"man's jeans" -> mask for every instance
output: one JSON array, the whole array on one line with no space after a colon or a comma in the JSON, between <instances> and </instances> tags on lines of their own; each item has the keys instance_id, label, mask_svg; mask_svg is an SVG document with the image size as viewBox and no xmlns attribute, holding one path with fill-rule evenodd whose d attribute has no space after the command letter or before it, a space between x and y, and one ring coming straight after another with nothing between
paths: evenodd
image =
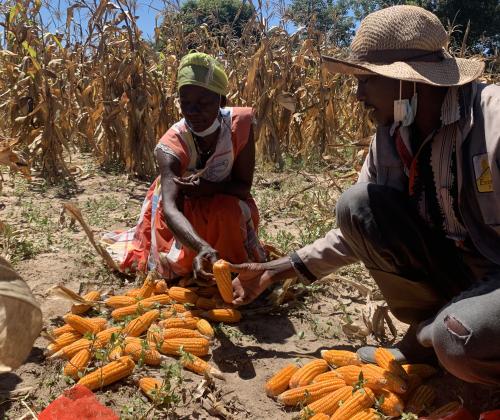
<instances>
[{"instance_id":1,"label":"man's jeans","mask_svg":"<svg viewBox=\"0 0 500 420\"><path fill-rule=\"evenodd\" d=\"M442 365L451 373L468 382L492 384L500 384L500 267L478 254L472 247L462 250L442 234L429 228L417 214L406 195L389 187L373 184L360 183L353 186L341 196L337 205L337 221L343 235L356 255L365 265L381 290L393 314L400 320L418 327L417 340L426 347L433 347Z\"/></svg>"}]
</instances>

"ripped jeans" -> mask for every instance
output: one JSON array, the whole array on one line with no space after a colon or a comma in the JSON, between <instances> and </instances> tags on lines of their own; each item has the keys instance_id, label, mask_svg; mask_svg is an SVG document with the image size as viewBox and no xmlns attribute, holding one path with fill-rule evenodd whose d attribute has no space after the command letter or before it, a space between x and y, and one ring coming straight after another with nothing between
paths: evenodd
<instances>
[{"instance_id":1,"label":"ripped jeans","mask_svg":"<svg viewBox=\"0 0 500 420\"><path fill-rule=\"evenodd\" d=\"M470 245L463 249L457 248L454 243L425 225L412 206L405 194L386 186L359 183L353 186L342 195L337 204L337 222L344 237L357 257L363 262L381 290L393 314L400 320L417 328L417 340L423 346L432 347L444 368L457 377L467 382L500 385L500 267L482 256Z\"/></svg>"}]
</instances>

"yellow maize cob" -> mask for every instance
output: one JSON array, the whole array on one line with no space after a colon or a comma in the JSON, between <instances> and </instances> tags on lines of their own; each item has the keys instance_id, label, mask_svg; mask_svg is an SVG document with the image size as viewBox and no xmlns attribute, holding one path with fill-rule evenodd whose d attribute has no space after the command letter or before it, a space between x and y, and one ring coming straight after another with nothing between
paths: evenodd
<instances>
[{"instance_id":1,"label":"yellow maize cob","mask_svg":"<svg viewBox=\"0 0 500 420\"><path fill-rule=\"evenodd\" d=\"M356 384L359 380L361 371L361 366L350 365L346 366L340 367L334 370L335 374L336 375L341 378L345 381L347 385L352 385Z\"/></svg>"},{"instance_id":2,"label":"yellow maize cob","mask_svg":"<svg viewBox=\"0 0 500 420\"><path fill-rule=\"evenodd\" d=\"M216 301L212 298L198 297L197 301L196 302L196 307L201 309L208 310L217 308L217 305Z\"/></svg>"},{"instance_id":3,"label":"yellow maize cob","mask_svg":"<svg viewBox=\"0 0 500 420\"><path fill-rule=\"evenodd\" d=\"M132 297L136 298L139 292L140 292L140 288L135 288L126 292L126 296Z\"/></svg>"},{"instance_id":4,"label":"yellow maize cob","mask_svg":"<svg viewBox=\"0 0 500 420\"><path fill-rule=\"evenodd\" d=\"M203 315L211 320L219 322L230 323L238 323L241 319L241 314L238 310L230 308L222 308L220 309L215 309L209 310L203 313Z\"/></svg>"},{"instance_id":5,"label":"yellow maize cob","mask_svg":"<svg viewBox=\"0 0 500 420\"><path fill-rule=\"evenodd\" d=\"M135 297L141 299L150 297L153 293L155 289L155 284L159 274L154 271L150 271L145 279L143 284Z\"/></svg>"},{"instance_id":6,"label":"yellow maize cob","mask_svg":"<svg viewBox=\"0 0 500 420\"><path fill-rule=\"evenodd\" d=\"M168 290L168 294L171 299L179 303L184 303L195 304L199 296L194 292L186 288L178 287L172 287Z\"/></svg>"},{"instance_id":7,"label":"yellow maize cob","mask_svg":"<svg viewBox=\"0 0 500 420\"><path fill-rule=\"evenodd\" d=\"M407 386L407 390L403 393L401 395L404 401L407 401L408 399L419 386L423 384L423 379L419 376L415 374L410 374L408 375Z\"/></svg>"},{"instance_id":8,"label":"yellow maize cob","mask_svg":"<svg viewBox=\"0 0 500 420\"><path fill-rule=\"evenodd\" d=\"M293 375L299 368L299 367L293 364L288 364L280 370L273 376L267 381L265 385L266 393L269 397L275 397L288 389L290 379Z\"/></svg>"},{"instance_id":9,"label":"yellow maize cob","mask_svg":"<svg viewBox=\"0 0 500 420\"><path fill-rule=\"evenodd\" d=\"M350 420L377 420L381 419L381 417L377 412L377 411L372 408L368 408L359 412L353 416Z\"/></svg>"},{"instance_id":10,"label":"yellow maize cob","mask_svg":"<svg viewBox=\"0 0 500 420\"><path fill-rule=\"evenodd\" d=\"M212 376L219 379L224 379L223 373L205 361L194 355L190 354L183 357L182 356L180 362L183 367L191 371L200 375L207 376Z\"/></svg>"},{"instance_id":11,"label":"yellow maize cob","mask_svg":"<svg viewBox=\"0 0 500 420\"><path fill-rule=\"evenodd\" d=\"M320 374L328 370L328 365L326 361L322 359L317 359L309 362L295 372L290 379L289 386L291 388L299 387L310 384L315 377Z\"/></svg>"},{"instance_id":12,"label":"yellow maize cob","mask_svg":"<svg viewBox=\"0 0 500 420\"><path fill-rule=\"evenodd\" d=\"M129 316L133 315L137 315L137 316L158 305L164 305L171 302L170 296L164 294L162 295L157 295L146 298L140 301L135 304L124 307L118 308L112 311L111 316L115 319L120 319Z\"/></svg>"},{"instance_id":13,"label":"yellow maize cob","mask_svg":"<svg viewBox=\"0 0 500 420\"><path fill-rule=\"evenodd\" d=\"M175 318L171 318L165 319L159 322L159 325L163 328L167 329L172 328L176 328L191 329L193 330L197 328L198 318L190 317L179 317Z\"/></svg>"},{"instance_id":14,"label":"yellow maize cob","mask_svg":"<svg viewBox=\"0 0 500 420\"><path fill-rule=\"evenodd\" d=\"M180 338L203 338L202 334L198 331L193 329L179 328L168 328L164 330L163 335L163 339Z\"/></svg>"},{"instance_id":15,"label":"yellow maize cob","mask_svg":"<svg viewBox=\"0 0 500 420\"><path fill-rule=\"evenodd\" d=\"M345 401L352 396L353 390L353 386L344 386L332 392L325 395L321 398L311 403L304 408L301 413L301 418L307 417L307 413L324 413L328 415L334 414L341 404Z\"/></svg>"},{"instance_id":16,"label":"yellow maize cob","mask_svg":"<svg viewBox=\"0 0 500 420\"><path fill-rule=\"evenodd\" d=\"M407 388L407 384L403 379L387 370L375 365L370 364L361 366L361 369L366 386L374 390L386 389L398 393L404 393Z\"/></svg>"},{"instance_id":17,"label":"yellow maize cob","mask_svg":"<svg viewBox=\"0 0 500 420\"><path fill-rule=\"evenodd\" d=\"M337 350L334 349L330 350L321 350L321 357L331 365L335 367L338 367L352 365L362 365L361 361L358 355L354 352L343 350Z\"/></svg>"},{"instance_id":18,"label":"yellow maize cob","mask_svg":"<svg viewBox=\"0 0 500 420\"><path fill-rule=\"evenodd\" d=\"M158 280L157 282L156 280L154 292L156 294L164 294L168 292L168 288L167 284L165 280Z\"/></svg>"},{"instance_id":19,"label":"yellow maize cob","mask_svg":"<svg viewBox=\"0 0 500 420\"><path fill-rule=\"evenodd\" d=\"M379 407L381 412L388 416L397 417L401 415L404 409L404 401L396 394L390 391L386 390L382 390L375 393L379 403Z\"/></svg>"},{"instance_id":20,"label":"yellow maize cob","mask_svg":"<svg viewBox=\"0 0 500 420\"><path fill-rule=\"evenodd\" d=\"M138 337L147 330L150 326L160 315L160 311L156 309L149 311L138 317L129 322L124 328L122 333L127 336Z\"/></svg>"},{"instance_id":21,"label":"yellow maize cob","mask_svg":"<svg viewBox=\"0 0 500 420\"><path fill-rule=\"evenodd\" d=\"M396 360L394 356L390 351L385 348L377 348L374 353L374 357L377 365L382 368L389 371L405 380L407 380L408 375L401 365Z\"/></svg>"},{"instance_id":22,"label":"yellow maize cob","mask_svg":"<svg viewBox=\"0 0 500 420\"><path fill-rule=\"evenodd\" d=\"M137 299L133 297L122 295L115 295L117 296L112 296L108 298L104 301L105 305L114 308L119 308L128 306L133 305L137 303Z\"/></svg>"},{"instance_id":23,"label":"yellow maize cob","mask_svg":"<svg viewBox=\"0 0 500 420\"><path fill-rule=\"evenodd\" d=\"M345 382L338 378L333 380L316 383L290 389L280 394L277 398L278 401L286 406L293 406L298 404L309 403L313 402L332 392L345 386Z\"/></svg>"},{"instance_id":24,"label":"yellow maize cob","mask_svg":"<svg viewBox=\"0 0 500 420\"><path fill-rule=\"evenodd\" d=\"M163 338L164 330L158 325L156 324L152 324L148 329L146 338L148 343L153 347L156 348L157 345L161 345L162 341L163 341L164 337Z\"/></svg>"},{"instance_id":25,"label":"yellow maize cob","mask_svg":"<svg viewBox=\"0 0 500 420\"><path fill-rule=\"evenodd\" d=\"M192 311L188 311L184 305L180 304L170 304L169 307L162 310L162 318L164 319L172 317L177 317L181 316L186 317L190 317L194 316Z\"/></svg>"},{"instance_id":26,"label":"yellow maize cob","mask_svg":"<svg viewBox=\"0 0 500 420\"><path fill-rule=\"evenodd\" d=\"M108 321L103 318L84 318L78 315L70 314L64 316L65 322L71 326L76 330L82 334L91 333L96 333L104 329Z\"/></svg>"},{"instance_id":27,"label":"yellow maize cob","mask_svg":"<svg viewBox=\"0 0 500 420\"><path fill-rule=\"evenodd\" d=\"M95 337L95 341L97 342L99 346L103 346L107 344L111 339L114 335L122 334L122 328L120 327L113 327L106 329L97 333Z\"/></svg>"},{"instance_id":28,"label":"yellow maize cob","mask_svg":"<svg viewBox=\"0 0 500 420\"><path fill-rule=\"evenodd\" d=\"M323 413L318 413L309 418L309 420L329 420L330 416L327 415Z\"/></svg>"},{"instance_id":29,"label":"yellow maize cob","mask_svg":"<svg viewBox=\"0 0 500 420\"><path fill-rule=\"evenodd\" d=\"M136 343L142 346L143 344L144 346L144 340L138 337L134 337L128 336L124 338L123 343L125 345L129 344L130 343Z\"/></svg>"},{"instance_id":30,"label":"yellow maize cob","mask_svg":"<svg viewBox=\"0 0 500 420\"><path fill-rule=\"evenodd\" d=\"M72 357L70 361L68 361L64 368L64 375L71 377L75 379L78 378L79 374L84 371L90 361L91 355L90 350L86 349L82 349Z\"/></svg>"},{"instance_id":31,"label":"yellow maize cob","mask_svg":"<svg viewBox=\"0 0 500 420\"><path fill-rule=\"evenodd\" d=\"M79 315L83 314L93 307L91 306L93 305L81 304L74 304L71 308L71 312L74 314ZM86 301L90 302L94 302L99 300L101 296L101 295L100 291L91 291L84 295L83 297Z\"/></svg>"},{"instance_id":32,"label":"yellow maize cob","mask_svg":"<svg viewBox=\"0 0 500 420\"><path fill-rule=\"evenodd\" d=\"M139 387L147 397L154 401L161 399L163 392L163 381L159 379L155 378L148 377L144 377L139 380Z\"/></svg>"},{"instance_id":33,"label":"yellow maize cob","mask_svg":"<svg viewBox=\"0 0 500 420\"><path fill-rule=\"evenodd\" d=\"M217 286L213 285L215 286L201 287L196 291L196 292L198 296L208 298L212 298L213 296L218 294L218 290Z\"/></svg>"},{"instance_id":34,"label":"yellow maize cob","mask_svg":"<svg viewBox=\"0 0 500 420\"><path fill-rule=\"evenodd\" d=\"M403 364L402 366L404 370L405 370L407 374L414 374L419 376L423 379L426 379L438 373L437 369L430 365L426 364Z\"/></svg>"},{"instance_id":35,"label":"yellow maize cob","mask_svg":"<svg viewBox=\"0 0 500 420\"><path fill-rule=\"evenodd\" d=\"M161 346L160 351L165 354L172 355L178 355L182 352L180 350L182 347L183 351L193 354L197 356L206 356L209 352L209 341L204 338L174 338L172 339L164 340Z\"/></svg>"},{"instance_id":36,"label":"yellow maize cob","mask_svg":"<svg viewBox=\"0 0 500 420\"><path fill-rule=\"evenodd\" d=\"M162 357L158 351L152 348L147 348L142 346L141 344L131 342L126 344L124 348L124 353L131 356L135 362L136 361L143 360L145 364L153 366L157 366L161 364L162 360Z\"/></svg>"},{"instance_id":37,"label":"yellow maize cob","mask_svg":"<svg viewBox=\"0 0 500 420\"><path fill-rule=\"evenodd\" d=\"M449 403L448 403L436 409L429 414L428 418L431 419L437 419L445 417L450 414L459 409L463 406L462 405L459 401L454 401Z\"/></svg>"},{"instance_id":38,"label":"yellow maize cob","mask_svg":"<svg viewBox=\"0 0 500 420\"><path fill-rule=\"evenodd\" d=\"M64 324L63 326L53 329L50 333L51 336L57 337L65 333L71 332L76 333L78 333L73 327L68 324Z\"/></svg>"},{"instance_id":39,"label":"yellow maize cob","mask_svg":"<svg viewBox=\"0 0 500 420\"><path fill-rule=\"evenodd\" d=\"M98 369L83 377L78 381L78 385L82 385L91 390L95 390L104 386L108 385L128 376L134 371L135 364L131 357L128 356L124 356L119 359L108 364Z\"/></svg>"},{"instance_id":40,"label":"yellow maize cob","mask_svg":"<svg viewBox=\"0 0 500 420\"><path fill-rule=\"evenodd\" d=\"M52 354L58 351L64 347L73 343L82 337L82 334L76 331L74 332L68 332L60 335L51 343L47 346L48 354Z\"/></svg>"},{"instance_id":41,"label":"yellow maize cob","mask_svg":"<svg viewBox=\"0 0 500 420\"><path fill-rule=\"evenodd\" d=\"M327 380L331 380L339 377L338 373L337 373L334 371L328 371L318 375L313 379L312 383L315 383Z\"/></svg>"},{"instance_id":42,"label":"yellow maize cob","mask_svg":"<svg viewBox=\"0 0 500 420\"><path fill-rule=\"evenodd\" d=\"M209 322L204 319L199 319L197 322L196 327L197 329L202 335L207 337L211 339L213 338L215 334L213 329Z\"/></svg>"},{"instance_id":43,"label":"yellow maize cob","mask_svg":"<svg viewBox=\"0 0 500 420\"><path fill-rule=\"evenodd\" d=\"M335 412L331 418L333 420L351 420L358 413L370 407L374 404L375 398L373 392L367 387L359 389L348 398L344 402Z\"/></svg>"},{"instance_id":44,"label":"yellow maize cob","mask_svg":"<svg viewBox=\"0 0 500 420\"><path fill-rule=\"evenodd\" d=\"M218 289L221 296L225 303L232 303L233 299L233 294L232 281L230 267L229 263L221 259L217 261L213 264L213 272Z\"/></svg>"},{"instance_id":45,"label":"yellow maize cob","mask_svg":"<svg viewBox=\"0 0 500 420\"><path fill-rule=\"evenodd\" d=\"M418 415L425 409L431 406L434 401L436 397L435 389L430 386L426 385L422 385L418 387L410 397L407 403L405 410Z\"/></svg>"},{"instance_id":46,"label":"yellow maize cob","mask_svg":"<svg viewBox=\"0 0 500 420\"><path fill-rule=\"evenodd\" d=\"M123 356L123 348L121 345L117 345L109 352L108 356L108 360L110 361L117 360L121 357Z\"/></svg>"}]
</instances>

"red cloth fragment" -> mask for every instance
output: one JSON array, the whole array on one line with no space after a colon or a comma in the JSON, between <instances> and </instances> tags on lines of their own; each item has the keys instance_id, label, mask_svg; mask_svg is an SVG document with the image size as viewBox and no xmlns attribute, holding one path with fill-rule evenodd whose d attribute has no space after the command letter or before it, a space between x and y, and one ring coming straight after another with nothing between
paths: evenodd
<instances>
[{"instance_id":1,"label":"red cloth fragment","mask_svg":"<svg viewBox=\"0 0 500 420\"><path fill-rule=\"evenodd\" d=\"M64 392L64 394L56 399L39 414L38 419L41 420L119 420L119 418L111 409L106 407L100 403L89 389L83 386L75 385L74 387Z\"/></svg>"}]
</instances>

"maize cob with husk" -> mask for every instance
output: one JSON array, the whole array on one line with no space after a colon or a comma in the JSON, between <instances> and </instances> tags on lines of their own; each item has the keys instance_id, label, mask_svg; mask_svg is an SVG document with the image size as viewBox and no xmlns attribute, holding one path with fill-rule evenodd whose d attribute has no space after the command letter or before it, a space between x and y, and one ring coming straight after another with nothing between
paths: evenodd
<instances>
[{"instance_id":1,"label":"maize cob with husk","mask_svg":"<svg viewBox=\"0 0 500 420\"><path fill-rule=\"evenodd\" d=\"M201 309L208 310L217 308L217 304L216 300L212 298L198 297L197 301L196 302L196 307Z\"/></svg>"},{"instance_id":2,"label":"maize cob with husk","mask_svg":"<svg viewBox=\"0 0 500 420\"><path fill-rule=\"evenodd\" d=\"M63 326L55 328L56 329L51 330L49 334L54 337L57 337L65 333L73 332L74 333L78 333L72 326L68 324L64 324Z\"/></svg>"},{"instance_id":3,"label":"maize cob with husk","mask_svg":"<svg viewBox=\"0 0 500 420\"><path fill-rule=\"evenodd\" d=\"M435 389L430 386L426 385L422 385L418 387L410 397L407 403L405 410L414 414L420 414L424 410L431 406L434 401L436 397L436 393Z\"/></svg>"},{"instance_id":4,"label":"maize cob with husk","mask_svg":"<svg viewBox=\"0 0 500 420\"><path fill-rule=\"evenodd\" d=\"M350 420L380 420L382 417L377 411L372 408L368 408L359 412L353 416Z\"/></svg>"},{"instance_id":5,"label":"maize cob with husk","mask_svg":"<svg viewBox=\"0 0 500 420\"><path fill-rule=\"evenodd\" d=\"M71 308L71 311L73 314L80 315L85 313L92 308L93 304L73 304ZM86 301L90 302L94 302L99 300L101 296L101 295L100 291L91 291L84 295L83 297Z\"/></svg>"},{"instance_id":6,"label":"maize cob with husk","mask_svg":"<svg viewBox=\"0 0 500 420\"><path fill-rule=\"evenodd\" d=\"M455 401L448 403L438 408L431 412L427 418L430 419L435 419L444 418L448 415L461 408L462 404L458 401Z\"/></svg>"},{"instance_id":7,"label":"maize cob with husk","mask_svg":"<svg viewBox=\"0 0 500 420\"><path fill-rule=\"evenodd\" d=\"M403 364L402 367L408 375L409 374L413 374L417 375L423 379L426 379L438 373L437 369L430 365L426 364Z\"/></svg>"},{"instance_id":8,"label":"maize cob with husk","mask_svg":"<svg viewBox=\"0 0 500 420\"><path fill-rule=\"evenodd\" d=\"M52 354L82 338L82 334L76 332L68 332L60 335L51 343L47 347L47 354Z\"/></svg>"},{"instance_id":9,"label":"maize cob with husk","mask_svg":"<svg viewBox=\"0 0 500 420\"><path fill-rule=\"evenodd\" d=\"M334 367L338 367L352 365L361 365L362 363L357 353L345 350L337 350L334 349L330 350L321 350L321 357L329 364Z\"/></svg>"},{"instance_id":10,"label":"maize cob with husk","mask_svg":"<svg viewBox=\"0 0 500 420\"><path fill-rule=\"evenodd\" d=\"M111 307L115 309L128 306L133 305L137 303L137 299L136 298L124 295L118 295L114 296L111 296L104 301L105 305Z\"/></svg>"},{"instance_id":11,"label":"maize cob with husk","mask_svg":"<svg viewBox=\"0 0 500 420\"><path fill-rule=\"evenodd\" d=\"M198 299L198 295L193 291L186 288L180 287L172 287L168 290L168 294L173 301L184 304L188 303L194 305Z\"/></svg>"},{"instance_id":12,"label":"maize cob with husk","mask_svg":"<svg viewBox=\"0 0 500 420\"><path fill-rule=\"evenodd\" d=\"M376 392L376 397L379 402L379 408L381 412L387 416L397 417L401 415L404 409L404 401L396 394L390 391L382 389L384 390Z\"/></svg>"},{"instance_id":13,"label":"maize cob with husk","mask_svg":"<svg viewBox=\"0 0 500 420\"><path fill-rule=\"evenodd\" d=\"M406 382L400 377L387 370L375 365L370 364L361 366L363 378L367 386L374 390L386 389L398 393L404 393L407 388Z\"/></svg>"},{"instance_id":14,"label":"maize cob with husk","mask_svg":"<svg viewBox=\"0 0 500 420\"><path fill-rule=\"evenodd\" d=\"M401 395L404 401L407 401L408 399L419 386L423 384L423 379L419 376L415 374L410 374L408 375L407 386L407 390L403 393Z\"/></svg>"},{"instance_id":15,"label":"maize cob with husk","mask_svg":"<svg viewBox=\"0 0 500 420\"><path fill-rule=\"evenodd\" d=\"M348 366L343 366L338 368L333 371L337 376L341 378L345 381L347 385L355 385L359 381L360 377L361 370L361 366L350 365Z\"/></svg>"},{"instance_id":16,"label":"maize cob with husk","mask_svg":"<svg viewBox=\"0 0 500 420\"><path fill-rule=\"evenodd\" d=\"M217 261L213 264L213 272L216 283L220 294L224 302L228 303L232 303L233 299L233 293L231 273L230 268L230 264L226 261L221 259Z\"/></svg>"},{"instance_id":17,"label":"maize cob with husk","mask_svg":"<svg viewBox=\"0 0 500 420\"><path fill-rule=\"evenodd\" d=\"M293 364L288 364L268 380L265 385L266 393L269 397L275 397L288 389L290 380L293 375L299 368L299 367Z\"/></svg>"},{"instance_id":18,"label":"maize cob with husk","mask_svg":"<svg viewBox=\"0 0 500 420\"><path fill-rule=\"evenodd\" d=\"M331 381L325 381L314 384L311 384L299 387L292 388L280 394L277 398L278 401L286 406L293 406L298 404L311 403L334 391L339 389L345 386L345 382L338 378Z\"/></svg>"},{"instance_id":19,"label":"maize cob with husk","mask_svg":"<svg viewBox=\"0 0 500 420\"><path fill-rule=\"evenodd\" d=\"M199 319L194 317L177 317L175 318L170 318L162 320L159 323L160 327L167 329L174 328L192 329L193 330L197 328L197 324Z\"/></svg>"},{"instance_id":20,"label":"maize cob with husk","mask_svg":"<svg viewBox=\"0 0 500 420\"><path fill-rule=\"evenodd\" d=\"M77 384L85 386L92 391L115 382L128 376L131 375L135 367L135 363L130 356L124 356L119 359L111 362L104 366L82 377Z\"/></svg>"},{"instance_id":21,"label":"maize cob with husk","mask_svg":"<svg viewBox=\"0 0 500 420\"><path fill-rule=\"evenodd\" d=\"M334 371L328 371L318 375L313 379L312 383L316 383L321 381L330 380L337 378L339 378L339 375Z\"/></svg>"},{"instance_id":22,"label":"maize cob with husk","mask_svg":"<svg viewBox=\"0 0 500 420\"><path fill-rule=\"evenodd\" d=\"M385 348L377 348L374 353L374 357L377 365L382 368L389 371L405 380L409 379L408 378L408 374L403 368L400 363L397 362L394 356L390 351Z\"/></svg>"},{"instance_id":23,"label":"maize cob with husk","mask_svg":"<svg viewBox=\"0 0 500 420\"><path fill-rule=\"evenodd\" d=\"M147 312L137 318L130 321L125 327L122 332L124 335L129 336L137 337L146 331L155 320L159 317L160 313L159 309L155 309Z\"/></svg>"},{"instance_id":24,"label":"maize cob with husk","mask_svg":"<svg viewBox=\"0 0 500 420\"><path fill-rule=\"evenodd\" d=\"M168 288L167 284L165 280L157 280L155 284L154 294L164 294L168 292Z\"/></svg>"},{"instance_id":25,"label":"maize cob with husk","mask_svg":"<svg viewBox=\"0 0 500 420\"><path fill-rule=\"evenodd\" d=\"M117 360L121 357L123 356L123 346L121 345L117 345L109 352L108 357L107 357L109 361Z\"/></svg>"},{"instance_id":26,"label":"maize cob with husk","mask_svg":"<svg viewBox=\"0 0 500 420\"><path fill-rule=\"evenodd\" d=\"M172 355L180 355L184 351L192 354L198 356L204 356L209 354L209 341L204 338L174 338L164 340L161 346L160 351L165 354Z\"/></svg>"},{"instance_id":27,"label":"maize cob with husk","mask_svg":"<svg viewBox=\"0 0 500 420\"><path fill-rule=\"evenodd\" d=\"M329 420L330 416L326 415L328 414L321 413L317 413L319 414L314 414L313 416L308 419L310 420Z\"/></svg>"},{"instance_id":28,"label":"maize cob with husk","mask_svg":"<svg viewBox=\"0 0 500 420\"><path fill-rule=\"evenodd\" d=\"M196 324L196 328L202 335L207 337L211 339L214 338L215 333L212 327L209 322L204 319L199 319Z\"/></svg>"},{"instance_id":29,"label":"maize cob with husk","mask_svg":"<svg viewBox=\"0 0 500 420\"><path fill-rule=\"evenodd\" d=\"M223 375L219 370L200 358L192 354L186 353L181 356L180 362L183 367L193 372L203 376L211 376L222 380L225 379Z\"/></svg>"},{"instance_id":30,"label":"maize cob with husk","mask_svg":"<svg viewBox=\"0 0 500 420\"><path fill-rule=\"evenodd\" d=\"M373 393L368 387L357 389L349 398L347 398L344 402L335 412L331 418L333 420L351 420L357 413L361 412L366 409L371 407L374 404L375 398Z\"/></svg>"},{"instance_id":31,"label":"maize cob with husk","mask_svg":"<svg viewBox=\"0 0 500 420\"><path fill-rule=\"evenodd\" d=\"M103 318L84 318L77 315L72 314L68 314L64 316L65 322L71 326L76 330L83 335L87 333L96 333L105 329L107 324L107 320Z\"/></svg>"},{"instance_id":32,"label":"maize cob with husk","mask_svg":"<svg viewBox=\"0 0 500 420\"><path fill-rule=\"evenodd\" d=\"M163 381L159 379L155 378L147 377L139 379L138 383L139 387L144 393L147 397L154 401L161 400L163 392Z\"/></svg>"},{"instance_id":33,"label":"maize cob with husk","mask_svg":"<svg viewBox=\"0 0 500 420\"><path fill-rule=\"evenodd\" d=\"M163 331L163 336L162 334L163 339L180 338L204 338L204 337L199 331L194 329L178 328L168 328Z\"/></svg>"},{"instance_id":34,"label":"maize cob with husk","mask_svg":"<svg viewBox=\"0 0 500 420\"><path fill-rule=\"evenodd\" d=\"M315 377L320 374L328 370L328 365L326 361L322 359L316 359L307 363L295 372L290 379L289 386L291 388L299 387L310 384Z\"/></svg>"},{"instance_id":35,"label":"maize cob with husk","mask_svg":"<svg viewBox=\"0 0 500 420\"><path fill-rule=\"evenodd\" d=\"M171 302L170 296L164 294L162 295L157 295L146 298L132 305L115 309L111 312L111 316L115 319L118 320L128 316L134 315L138 316L150 309L155 307L159 305L164 305Z\"/></svg>"},{"instance_id":36,"label":"maize cob with husk","mask_svg":"<svg viewBox=\"0 0 500 420\"><path fill-rule=\"evenodd\" d=\"M334 414L341 404L345 401L352 396L353 390L353 386L344 386L332 392L325 395L321 398L311 403L304 408L301 413L301 417L304 418L306 417L308 413L324 413L330 415Z\"/></svg>"},{"instance_id":37,"label":"maize cob with husk","mask_svg":"<svg viewBox=\"0 0 500 420\"><path fill-rule=\"evenodd\" d=\"M132 356L133 360L137 362L141 359L146 365L156 366L160 365L164 357L155 349L148 346L147 347L137 343L130 342L124 346L124 354Z\"/></svg>"},{"instance_id":38,"label":"maize cob with husk","mask_svg":"<svg viewBox=\"0 0 500 420\"><path fill-rule=\"evenodd\" d=\"M73 378L74 379L78 378L79 374L83 372L89 363L91 358L91 353L89 349L82 349L71 358L66 364L63 371L65 375Z\"/></svg>"},{"instance_id":39,"label":"maize cob with husk","mask_svg":"<svg viewBox=\"0 0 500 420\"><path fill-rule=\"evenodd\" d=\"M196 292L199 297L211 298L218 294L218 290L217 286L213 285L215 286L201 287Z\"/></svg>"},{"instance_id":40,"label":"maize cob with husk","mask_svg":"<svg viewBox=\"0 0 500 420\"><path fill-rule=\"evenodd\" d=\"M153 270L148 273L145 279L143 284L135 297L141 299L150 297L153 293L155 289L155 284L158 277L158 273L157 272Z\"/></svg>"},{"instance_id":41,"label":"maize cob with husk","mask_svg":"<svg viewBox=\"0 0 500 420\"><path fill-rule=\"evenodd\" d=\"M226 323L238 323L241 319L241 314L238 310L230 308L221 308L219 309L214 309L203 312L202 316L214 321Z\"/></svg>"}]
</instances>

